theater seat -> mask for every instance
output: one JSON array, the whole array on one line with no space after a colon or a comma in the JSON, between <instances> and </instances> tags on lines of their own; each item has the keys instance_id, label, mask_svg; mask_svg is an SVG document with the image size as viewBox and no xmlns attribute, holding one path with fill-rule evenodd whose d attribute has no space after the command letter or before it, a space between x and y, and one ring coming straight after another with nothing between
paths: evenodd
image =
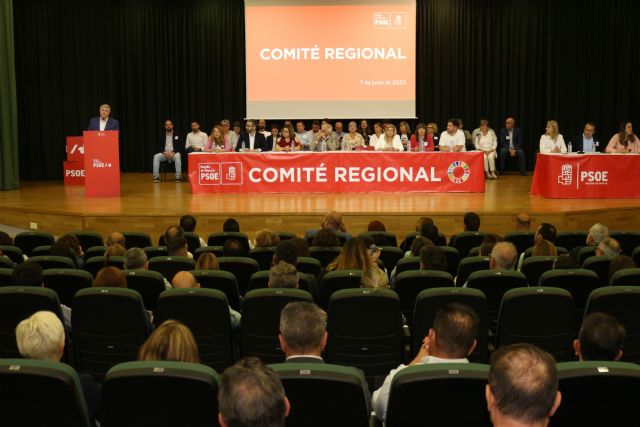
<instances>
[{"instance_id":1,"label":"theater seat","mask_svg":"<svg viewBox=\"0 0 640 427\"><path fill-rule=\"evenodd\" d=\"M241 310L240 296L236 279L234 275L228 271L212 270L192 270L191 272L202 288L215 289L224 293L231 308L237 311Z\"/></svg>"},{"instance_id":2,"label":"theater seat","mask_svg":"<svg viewBox=\"0 0 640 427\"><path fill-rule=\"evenodd\" d=\"M14 238L14 245L20 248L25 255L31 256L33 249L39 246L48 245L52 245L55 241L54 237L51 233L36 231L27 231L18 233Z\"/></svg>"},{"instance_id":3,"label":"theater seat","mask_svg":"<svg viewBox=\"0 0 640 427\"><path fill-rule=\"evenodd\" d=\"M422 290L439 287L454 286L453 277L447 272L440 271L416 270L412 271L406 271L399 274L396 278L394 289L400 299L400 305L402 312L407 319L407 323L410 325L417 296Z\"/></svg>"},{"instance_id":4,"label":"theater seat","mask_svg":"<svg viewBox=\"0 0 640 427\"><path fill-rule=\"evenodd\" d=\"M470 274L477 271L489 270L490 266L489 262L491 257L485 256L471 256L460 259L458 266L456 277L456 286L462 287L466 282Z\"/></svg>"},{"instance_id":5,"label":"theater seat","mask_svg":"<svg viewBox=\"0 0 640 427\"><path fill-rule=\"evenodd\" d=\"M93 278L89 272L83 270L71 269L50 269L43 272L43 277L44 287L51 289L57 293L61 303L71 308L73 303L73 298L80 289L88 288L92 286Z\"/></svg>"},{"instance_id":6,"label":"theater seat","mask_svg":"<svg viewBox=\"0 0 640 427\"><path fill-rule=\"evenodd\" d=\"M148 262L148 270L155 271L161 274L170 282L177 273L181 271L189 271L195 269L195 263L193 259L182 256L161 256L152 258Z\"/></svg>"},{"instance_id":7,"label":"theater seat","mask_svg":"<svg viewBox=\"0 0 640 427\"><path fill-rule=\"evenodd\" d=\"M237 232L215 232L208 235L208 246L224 246L225 242L230 239L235 239L239 241L242 245L245 255L248 254L250 249L248 237L245 233Z\"/></svg>"},{"instance_id":8,"label":"theater seat","mask_svg":"<svg viewBox=\"0 0 640 427\"><path fill-rule=\"evenodd\" d=\"M149 234L144 232L129 231L125 231L121 233L124 235L126 248L127 249L135 247L140 248L144 248L152 245L151 239Z\"/></svg>"},{"instance_id":9,"label":"theater seat","mask_svg":"<svg viewBox=\"0 0 640 427\"><path fill-rule=\"evenodd\" d=\"M138 291L142 297L144 305L147 310L155 310L156 308L158 296L166 289L166 286L163 277L159 272L142 269L135 269L133 270L125 270L124 273L126 278L127 288Z\"/></svg>"},{"instance_id":10,"label":"theater seat","mask_svg":"<svg viewBox=\"0 0 640 427\"><path fill-rule=\"evenodd\" d=\"M345 289L360 288L363 275L363 272L359 270L342 270L338 271L330 271L323 276L319 284L319 304L324 308L328 307L331 296L337 291Z\"/></svg>"}]
</instances>

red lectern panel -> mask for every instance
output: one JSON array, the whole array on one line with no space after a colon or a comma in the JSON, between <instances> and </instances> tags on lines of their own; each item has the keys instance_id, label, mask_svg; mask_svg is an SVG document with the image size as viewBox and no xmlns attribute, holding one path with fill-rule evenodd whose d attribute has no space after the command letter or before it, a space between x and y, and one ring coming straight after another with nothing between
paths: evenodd
<instances>
[{"instance_id":1,"label":"red lectern panel","mask_svg":"<svg viewBox=\"0 0 640 427\"><path fill-rule=\"evenodd\" d=\"M83 131L84 142L85 190L85 197L120 197L120 179L118 131Z\"/></svg>"}]
</instances>

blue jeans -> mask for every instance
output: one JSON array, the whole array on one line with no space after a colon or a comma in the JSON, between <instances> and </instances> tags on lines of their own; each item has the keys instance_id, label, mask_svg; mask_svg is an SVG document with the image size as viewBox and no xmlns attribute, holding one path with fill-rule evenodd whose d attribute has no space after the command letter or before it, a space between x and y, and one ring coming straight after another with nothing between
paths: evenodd
<instances>
[{"instance_id":1,"label":"blue jeans","mask_svg":"<svg viewBox=\"0 0 640 427\"><path fill-rule=\"evenodd\" d=\"M160 162L169 161L169 159L162 153L158 153L154 155L153 162L153 177L159 177L159 168ZM172 160L175 165L176 178L181 178L181 156L179 152L175 152Z\"/></svg>"}]
</instances>

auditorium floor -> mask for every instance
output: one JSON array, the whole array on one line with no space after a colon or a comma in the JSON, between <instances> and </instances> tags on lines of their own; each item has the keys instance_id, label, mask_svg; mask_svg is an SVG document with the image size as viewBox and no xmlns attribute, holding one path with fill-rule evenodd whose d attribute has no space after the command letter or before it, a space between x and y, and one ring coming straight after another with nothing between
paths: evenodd
<instances>
[{"instance_id":1,"label":"auditorium floor","mask_svg":"<svg viewBox=\"0 0 640 427\"><path fill-rule=\"evenodd\" d=\"M121 176L121 198L85 198L83 187L66 187L59 181L35 182L23 182L20 190L0 192L0 223L28 229L33 221L40 229L58 234L79 229L87 229L107 233L114 230L141 230L156 236L168 226L175 223L180 215L190 213L198 218L198 231L203 235L220 230L222 222L229 216L239 219L243 231L250 233L262 228L291 231L300 234L307 229L316 227L324 213L331 210L343 211L348 229L354 232L363 231L370 220L378 219L384 222L388 230L400 235L413 230L419 216L431 216L443 232L448 235L462 230L462 214L473 210L482 216L482 230L505 233L514 229L514 215L525 211L531 215L533 225L548 221L554 223L561 230L583 230L598 220L604 222L612 229L640 230L640 223L634 219L640 210L640 200L599 199L548 199L529 195L532 176L506 175L497 180L487 180L485 193L459 193L437 194L432 193L324 194L310 194L192 195L188 183L177 184L171 181L152 184L150 174L130 173Z\"/></svg>"}]
</instances>

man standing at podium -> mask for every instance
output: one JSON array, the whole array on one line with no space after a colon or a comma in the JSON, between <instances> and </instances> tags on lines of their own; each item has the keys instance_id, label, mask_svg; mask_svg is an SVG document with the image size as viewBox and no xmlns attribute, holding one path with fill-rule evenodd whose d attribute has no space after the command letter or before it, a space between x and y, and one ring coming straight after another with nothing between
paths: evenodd
<instances>
[{"instance_id":1,"label":"man standing at podium","mask_svg":"<svg viewBox=\"0 0 640 427\"><path fill-rule=\"evenodd\" d=\"M110 114L111 110L109 104L102 104L99 109L99 116L91 118L88 126L87 130L92 131L119 131L119 123L116 119L110 118Z\"/></svg>"}]
</instances>

